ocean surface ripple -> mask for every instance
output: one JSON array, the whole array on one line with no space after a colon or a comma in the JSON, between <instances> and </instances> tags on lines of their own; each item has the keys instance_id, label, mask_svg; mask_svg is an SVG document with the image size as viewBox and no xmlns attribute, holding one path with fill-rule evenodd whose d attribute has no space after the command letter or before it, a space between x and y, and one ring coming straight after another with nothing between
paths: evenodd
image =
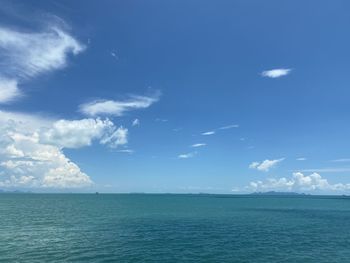
<instances>
[{"instance_id":1,"label":"ocean surface ripple","mask_svg":"<svg viewBox=\"0 0 350 263\"><path fill-rule=\"evenodd\" d=\"M228 196L224 198L214 195L170 195L118 194L0 194L0 262L181 262L318 262L350 262L350 198L311 196Z\"/></svg>"}]
</instances>

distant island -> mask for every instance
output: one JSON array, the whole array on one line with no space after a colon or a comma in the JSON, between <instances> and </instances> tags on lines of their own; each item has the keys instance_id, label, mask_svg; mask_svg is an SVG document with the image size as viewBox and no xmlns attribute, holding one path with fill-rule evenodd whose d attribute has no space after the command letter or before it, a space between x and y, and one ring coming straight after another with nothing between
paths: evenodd
<instances>
[{"instance_id":1,"label":"distant island","mask_svg":"<svg viewBox=\"0 0 350 263\"><path fill-rule=\"evenodd\" d=\"M272 191L268 191L266 192L256 192L249 194L252 195L306 195L305 193L289 192L282 192Z\"/></svg>"},{"instance_id":2,"label":"distant island","mask_svg":"<svg viewBox=\"0 0 350 263\"><path fill-rule=\"evenodd\" d=\"M27 190L28 191L14 190L6 190L0 189L0 194L3 193L33 193L31 191Z\"/></svg>"}]
</instances>

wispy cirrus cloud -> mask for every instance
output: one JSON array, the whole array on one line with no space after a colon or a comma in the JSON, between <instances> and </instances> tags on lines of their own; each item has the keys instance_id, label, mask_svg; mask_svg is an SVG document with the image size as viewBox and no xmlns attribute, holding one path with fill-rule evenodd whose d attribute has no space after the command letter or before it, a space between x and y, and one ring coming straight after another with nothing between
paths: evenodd
<instances>
[{"instance_id":1,"label":"wispy cirrus cloud","mask_svg":"<svg viewBox=\"0 0 350 263\"><path fill-rule=\"evenodd\" d=\"M223 126L209 131L201 133L201 135L207 136L208 135L213 135L217 133L217 131L224 130L232 129L235 128L239 128L239 125L237 124L232 124L224 126Z\"/></svg>"},{"instance_id":2,"label":"wispy cirrus cloud","mask_svg":"<svg viewBox=\"0 0 350 263\"><path fill-rule=\"evenodd\" d=\"M229 125L218 128L218 130L223 130L235 128L239 128L239 125L235 124L231 124L233 125Z\"/></svg>"},{"instance_id":3,"label":"wispy cirrus cloud","mask_svg":"<svg viewBox=\"0 0 350 263\"><path fill-rule=\"evenodd\" d=\"M133 120L132 124L133 128L135 126L139 126L140 124L140 120L136 118L136 119Z\"/></svg>"},{"instance_id":4,"label":"wispy cirrus cloud","mask_svg":"<svg viewBox=\"0 0 350 263\"><path fill-rule=\"evenodd\" d=\"M213 135L217 132L213 131L207 131L209 132L204 132L200 134L206 136L210 135Z\"/></svg>"},{"instance_id":5,"label":"wispy cirrus cloud","mask_svg":"<svg viewBox=\"0 0 350 263\"><path fill-rule=\"evenodd\" d=\"M15 30L11 28L0 26L0 99L0 103L8 103L20 97L23 92L18 88L19 84L39 75L45 73L55 70L64 68L67 64L67 58L69 54L77 55L86 48L67 32L57 26L49 26L45 31L39 32L34 32Z\"/></svg>"},{"instance_id":6,"label":"wispy cirrus cloud","mask_svg":"<svg viewBox=\"0 0 350 263\"><path fill-rule=\"evenodd\" d=\"M342 158L340 159L335 159L330 161L333 162L338 162L342 163L346 162L350 162L350 158Z\"/></svg>"},{"instance_id":7,"label":"wispy cirrus cloud","mask_svg":"<svg viewBox=\"0 0 350 263\"><path fill-rule=\"evenodd\" d=\"M0 77L0 103L7 103L12 101L20 97L21 95L21 93L18 87L18 83L17 80L13 79L4 78Z\"/></svg>"},{"instance_id":8,"label":"wispy cirrus cloud","mask_svg":"<svg viewBox=\"0 0 350 263\"><path fill-rule=\"evenodd\" d=\"M203 147L207 145L208 144L204 143L195 143L197 144L193 144L190 146L194 148Z\"/></svg>"},{"instance_id":9,"label":"wispy cirrus cloud","mask_svg":"<svg viewBox=\"0 0 350 263\"><path fill-rule=\"evenodd\" d=\"M155 121L158 122L167 122L170 120L161 118L156 118Z\"/></svg>"},{"instance_id":10,"label":"wispy cirrus cloud","mask_svg":"<svg viewBox=\"0 0 350 263\"><path fill-rule=\"evenodd\" d=\"M308 159L304 157L300 157L295 159L298 161L304 161Z\"/></svg>"},{"instance_id":11,"label":"wispy cirrus cloud","mask_svg":"<svg viewBox=\"0 0 350 263\"><path fill-rule=\"evenodd\" d=\"M350 167L327 167L325 168L303 169L299 171L303 172L308 172L325 173L335 173L350 172Z\"/></svg>"},{"instance_id":12,"label":"wispy cirrus cloud","mask_svg":"<svg viewBox=\"0 0 350 263\"><path fill-rule=\"evenodd\" d=\"M114 129L111 131L107 133L101 138L100 143L108 146L112 148L116 148L120 145L124 145L128 143L128 129L125 128L121 126L121 127Z\"/></svg>"},{"instance_id":13,"label":"wispy cirrus cloud","mask_svg":"<svg viewBox=\"0 0 350 263\"><path fill-rule=\"evenodd\" d=\"M250 169L255 169L259 171L263 171L266 172L270 170L271 168L275 167L278 163L282 162L285 158L279 158L281 159L269 160L267 159L261 162L252 162L249 166Z\"/></svg>"},{"instance_id":14,"label":"wispy cirrus cloud","mask_svg":"<svg viewBox=\"0 0 350 263\"><path fill-rule=\"evenodd\" d=\"M132 95L128 99L124 100L97 100L80 105L79 108L80 112L90 116L101 116L106 115L123 116L126 112L134 110L143 109L147 108L159 100L160 96L160 92L156 92L156 93L150 96L146 96Z\"/></svg>"},{"instance_id":15,"label":"wispy cirrus cloud","mask_svg":"<svg viewBox=\"0 0 350 263\"><path fill-rule=\"evenodd\" d=\"M121 149L123 150L119 150L116 152L122 153L133 154L134 152L134 150L130 149Z\"/></svg>"},{"instance_id":16,"label":"wispy cirrus cloud","mask_svg":"<svg viewBox=\"0 0 350 263\"><path fill-rule=\"evenodd\" d=\"M271 78L278 78L290 74L291 70L292 69L280 68L278 69L274 69L268 70L261 72L261 76Z\"/></svg>"},{"instance_id":17,"label":"wispy cirrus cloud","mask_svg":"<svg viewBox=\"0 0 350 263\"><path fill-rule=\"evenodd\" d=\"M192 158L198 153L196 152L189 152L191 153L187 153L178 155L179 160L180 159L185 159Z\"/></svg>"}]
</instances>

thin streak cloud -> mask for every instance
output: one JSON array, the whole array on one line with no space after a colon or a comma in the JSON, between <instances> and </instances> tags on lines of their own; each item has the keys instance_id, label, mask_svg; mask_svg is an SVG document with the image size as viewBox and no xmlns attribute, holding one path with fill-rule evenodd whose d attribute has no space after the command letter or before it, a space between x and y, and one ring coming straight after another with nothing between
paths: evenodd
<instances>
[{"instance_id":1,"label":"thin streak cloud","mask_svg":"<svg viewBox=\"0 0 350 263\"><path fill-rule=\"evenodd\" d=\"M195 148L202 147L206 146L208 144L204 143L199 143L191 145L191 147Z\"/></svg>"},{"instance_id":2,"label":"thin streak cloud","mask_svg":"<svg viewBox=\"0 0 350 263\"><path fill-rule=\"evenodd\" d=\"M331 162L350 162L350 158L341 158L343 159L339 159L331 160Z\"/></svg>"},{"instance_id":3,"label":"thin streak cloud","mask_svg":"<svg viewBox=\"0 0 350 263\"><path fill-rule=\"evenodd\" d=\"M209 135L213 135L217 132L213 131L207 131L209 132L204 132L200 135L208 136Z\"/></svg>"},{"instance_id":4,"label":"thin streak cloud","mask_svg":"<svg viewBox=\"0 0 350 263\"><path fill-rule=\"evenodd\" d=\"M187 159L192 158L198 153L196 152L189 152L191 153L187 153L178 155L178 159Z\"/></svg>"},{"instance_id":5,"label":"thin streak cloud","mask_svg":"<svg viewBox=\"0 0 350 263\"><path fill-rule=\"evenodd\" d=\"M335 173L350 172L350 167L338 168L332 167L328 167L330 168L323 168L307 169L303 169L299 171L304 172L308 172L325 173Z\"/></svg>"},{"instance_id":6,"label":"thin streak cloud","mask_svg":"<svg viewBox=\"0 0 350 263\"><path fill-rule=\"evenodd\" d=\"M222 130L226 130L234 128L239 128L239 125L237 124L230 124L232 125L228 125L217 128L213 130L201 133L201 135L213 135L218 131Z\"/></svg>"},{"instance_id":7,"label":"thin streak cloud","mask_svg":"<svg viewBox=\"0 0 350 263\"><path fill-rule=\"evenodd\" d=\"M239 125L235 124L231 125L229 125L218 128L219 130L223 130L235 128L239 128Z\"/></svg>"},{"instance_id":8,"label":"thin streak cloud","mask_svg":"<svg viewBox=\"0 0 350 263\"><path fill-rule=\"evenodd\" d=\"M86 103L79 106L79 110L84 114L90 116L102 116L106 115L123 116L127 112L134 110L143 109L147 108L159 100L160 96L160 92L156 92L153 96L144 96L134 95L125 100L98 100Z\"/></svg>"}]
</instances>

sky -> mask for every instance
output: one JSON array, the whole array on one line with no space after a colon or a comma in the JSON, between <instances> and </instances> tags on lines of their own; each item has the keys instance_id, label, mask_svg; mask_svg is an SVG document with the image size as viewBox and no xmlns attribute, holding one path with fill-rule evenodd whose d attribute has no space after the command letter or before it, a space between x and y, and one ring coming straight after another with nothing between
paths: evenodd
<instances>
[{"instance_id":1,"label":"sky","mask_svg":"<svg viewBox=\"0 0 350 263\"><path fill-rule=\"evenodd\" d=\"M265 191L288 191L323 194L350 194L350 124L349 120L350 76L350 2L345 0L321 1L236 0L204 1L197 0L163 1L159 0L141 1L102 1L36 0L20 1L0 0L0 189L10 190L19 189L42 192L95 192L125 193L134 192L159 193L245 193Z\"/></svg>"}]
</instances>

